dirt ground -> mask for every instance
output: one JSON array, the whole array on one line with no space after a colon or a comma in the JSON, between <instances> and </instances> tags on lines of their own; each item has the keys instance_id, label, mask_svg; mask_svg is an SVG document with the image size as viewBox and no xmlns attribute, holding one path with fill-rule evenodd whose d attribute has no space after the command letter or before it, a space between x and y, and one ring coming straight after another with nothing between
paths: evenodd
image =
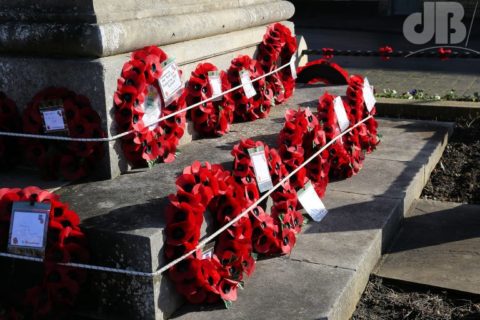
<instances>
[{"instance_id":1,"label":"dirt ground","mask_svg":"<svg viewBox=\"0 0 480 320\"><path fill-rule=\"evenodd\" d=\"M476 320L480 319L480 297L455 293L437 289L386 280L372 275L364 293L351 320L465 320Z\"/></svg>"},{"instance_id":2,"label":"dirt ground","mask_svg":"<svg viewBox=\"0 0 480 320\"><path fill-rule=\"evenodd\" d=\"M454 132L440 162L434 170L429 181L423 191L422 198L444 201L480 204L480 118L475 119L459 119L455 127Z\"/></svg>"}]
</instances>

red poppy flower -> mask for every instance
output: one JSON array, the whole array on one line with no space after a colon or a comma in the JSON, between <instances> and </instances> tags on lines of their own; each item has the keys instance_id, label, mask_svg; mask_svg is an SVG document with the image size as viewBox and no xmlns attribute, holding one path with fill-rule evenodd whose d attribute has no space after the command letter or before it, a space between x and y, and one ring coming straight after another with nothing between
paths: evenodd
<instances>
[{"instance_id":1,"label":"red poppy flower","mask_svg":"<svg viewBox=\"0 0 480 320\"><path fill-rule=\"evenodd\" d=\"M333 58L335 56L333 55L334 49L332 48L322 48L322 54L323 58L328 60Z\"/></svg>"},{"instance_id":2,"label":"red poppy flower","mask_svg":"<svg viewBox=\"0 0 480 320\"><path fill-rule=\"evenodd\" d=\"M439 56L442 61L448 60L452 53L452 51L451 49L439 48L438 51Z\"/></svg>"},{"instance_id":3,"label":"red poppy flower","mask_svg":"<svg viewBox=\"0 0 480 320\"><path fill-rule=\"evenodd\" d=\"M385 61L390 60L391 55L393 52L393 48L389 46L386 46L379 48L379 52L381 59Z\"/></svg>"}]
</instances>

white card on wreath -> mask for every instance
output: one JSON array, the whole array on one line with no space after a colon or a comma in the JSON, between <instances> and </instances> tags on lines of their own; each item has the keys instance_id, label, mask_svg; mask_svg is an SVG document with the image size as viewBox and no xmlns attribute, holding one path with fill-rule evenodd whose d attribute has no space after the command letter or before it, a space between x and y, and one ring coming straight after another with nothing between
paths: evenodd
<instances>
[{"instance_id":1,"label":"white card on wreath","mask_svg":"<svg viewBox=\"0 0 480 320\"><path fill-rule=\"evenodd\" d=\"M334 101L334 108L337 118L339 126L342 132L346 130L350 126L350 122L347 115L343 102L341 97L336 97Z\"/></svg>"},{"instance_id":2,"label":"white card on wreath","mask_svg":"<svg viewBox=\"0 0 480 320\"><path fill-rule=\"evenodd\" d=\"M212 97L214 97L213 101L218 101L222 99L223 92L222 89L221 79L219 74L220 73L215 71L213 72L208 72L208 78L210 86L212 90Z\"/></svg>"},{"instance_id":3,"label":"white card on wreath","mask_svg":"<svg viewBox=\"0 0 480 320\"><path fill-rule=\"evenodd\" d=\"M253 82L252 84L250 77L250 73L246 70L244 69L240 71L240 77L243 88L244 91L247 98L249 99L255 96L257 93L254 87L253 86Z\"/></svg>"},{"instance_id":4,"label":"white card on wreath","mask_svg":"<svg viewBox=\"0 0 480 320\"><path fill-rule=\"evenodd\" d=\"M293 79L297 79L296 64L296 58L295 54L297 53L294 53L291 58L290 62L290 66L292 77Z\"/></svg>"},{"instance_id":5,"label":"white card on wreath","mask_svg":"<svg viewBox=\"0 0 480 320\"><path fill-rule=\"evenodd\" d=\"M162 108L162 104L160 94L155 86L149 85L147 89L147 94L144 102L142 106L144 113L143 118L142 118L145 125L149 125L149 130L152 131L159 126L157 121L160 117Z\"/></svg>"},{"instance_id":6,"label":"white card on wreath","mask_svg":"<svg viewBox=\"0 0 480 320\"><path fill-rule=\"evenodd\" d=\"M178 67L173 59L169 59L162 65L162 74L159 80L159 84L162 92L163 99L165 103L165 106L169 105L173 100L178 92L183 88L183 85Z\"/></svg>"},{"instance_id":7,"label":"white card on wreath","mask_svg":"<svg viewBox=\"0 0 480 320\"><path fill-rule=\"evenodd\" d=\"M56 107L52 107L45 110L39 110L42 114L44 123L45 130L48 134L48 132L62 131L66 130L66 128L63 105Z\"/></svg>"},{"instance_id":8,"label":"white card on wreath","mask_svg":"<svg viewBox=\"0 0 480 320\"><path fill-rule=\"evenodd\" d=\"M373 90L373 88L369 83L368 79L365 77L364 81L363 90L363 95L366 107L367 107L368 112L371 112L374 107L375 107L376 101Z\"/></svg>"},{"instance_id":9,"label":"white card on wreath","mask_svg":"<svg viewBox=\"0 0 480 320\"><path fill-rule=\"evenodd\" d=\"M320 222L327 215L328 211L320 198L314 188L310 181L309 181L303 189L299 190L298 194L298 198L301 204L306 211L312 218L316 222Z\"/></svg>"},{"instance_id":10,"label":"white card on wreath","mask_svg":"<svg viewBox=\"0 0 480 320\"><path fill-rule=\"evenodd\" d=\"M255 148L248 149L249 154L253 165L258 187L261 193L269 190L273 188L273 185L266 157L264 147L259 147Z\"/></svg>"},{"instance_id":11,"label":"white card on wreath","mask_svg":"<svg viewBox=\"0 0 480 320\"><path fill-rule=\"evenodd\" d=\"M42 203L14 202L12 208L9 237L8 240L8 250L13 253L31 256L43 256L45 251L47 235L49 214L51 206L50 203Z\"/></svg>"}]
</instances>

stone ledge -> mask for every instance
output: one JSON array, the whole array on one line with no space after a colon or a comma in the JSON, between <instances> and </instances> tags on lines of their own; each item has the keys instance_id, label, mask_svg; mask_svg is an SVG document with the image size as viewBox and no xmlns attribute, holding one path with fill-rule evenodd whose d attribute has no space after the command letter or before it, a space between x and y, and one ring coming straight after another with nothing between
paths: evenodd
<instances>
[{"instance_id":1,"label":"stone ledge","mask_svg":"<svg viewBox=\"0 0 480 320\"><path fill-rule=\"evenodd\" d=\"M220 2L211 0L196 1L194 0L178 0L173 3L169 1L161 0L146 0L107 1L103 0L61 1L56 0L52 1L44 0L40 5L38 1L30 0L24 1L16 0L18 1L8 3L0 4L0 22L32 22L43 23L47 22L66 23L78 22L93 23L105 23L115 21L119 21L140 19L163 16L203 12L226 9L236 8L256 4L276 2L281 0L225 0Z\"/></svg>"},{"instance_id":2,"label":"stone ledge","mask_svg":"<svg viewBox=\"0 0 480 320\"><path fill-rule=\"evenodd\" d=\"M45 55L101 57L114 55L129 52L148 45L164 45L213 36L263 25L291 18L294 13L294 5L287 1L276 1L274 5L270 3L263 3L229 9L218 10L206 12L196 12L188 14L164 16L97 24L81 23L74 24L9 22L0 24L0 52L7 53L26 53L30 55Z\"/></svg>"},{"instance_id":3,"label":"stone ledge","mask_svg":"<svg viewBox=\"0 0 480 320\"><path fill-rule=\"evenodd\" d=\"M480 115L480 102L448 101L426 101L391 98L377 98L377 111L380 116L390 117L407 118L430 120L453 121L459 117L466 117L471 116L475 117Z\"/></svg>"}]
</instances>

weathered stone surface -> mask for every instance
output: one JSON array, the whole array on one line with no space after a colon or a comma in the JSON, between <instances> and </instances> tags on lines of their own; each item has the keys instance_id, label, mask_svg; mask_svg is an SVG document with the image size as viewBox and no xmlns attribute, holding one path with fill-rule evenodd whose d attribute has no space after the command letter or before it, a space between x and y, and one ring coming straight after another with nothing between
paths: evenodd
<instances>
[{"instance_id":1,"label":"weathered stone surface","mask_svg":"<svg viewBox=\"0 0 480 320\"><path fill-rule=\"evenodd\" d=\"M95 0L67 1L47 0L40 2L32 0L20 0L15 2L9 1L3 1L0 5L0 21L55 22L78 22L99 23L115 21L129 20L160 16L185 14L196 12L206 12L208 11L242 7L250 5L270 2L271 3L280 0L229 0L221 1L205 0L201 1L189 0L148 0L144 1L138 0L128 0L120 2L116 1Z\"/></svg>"},{"instance_id":2,"label":"weathered stone surface","mask_svg":"<svg viewBox=\"0 0 480 320\"><path fill-rule=\"evenodd\" d=\"M9 53L22 53L44 55L103 57L129 52L148 45L165 45L218 35L263 25L292 18L294 11L294 5L287 1L276 1L273 3L263 3L247 6L213 11L155 17L148 17L140 19L108 22L99 24L83 23L64 23L52 22L42 23L8 22L0 24L0 52Z\"/></svg>"},{"instance_id":3,"label":"weathered stone surface","mask_svg":"<svg viewBox=\"0 0 480 320\"><path fill-rule=\"evenodd\" d=\"M295 248L291 255L292 259L354 270L358 270L363 264L367 263L373 266L377 262L382 250L382 244L387 242L391 235L382 231L389 231L389 224L397 224L401 215L401 200L384 197L379 197L368 195L364 195L328 190L324 202L329 211L327 215L320 223L310 222L304 229L302 233L298 238ZM376 260L372 263L366 260L370 251L375 251ZM353 184L361 180L356 177L348 181Z\"/></svg>"},{"instance_id":4,"label":"weathered stone surface","mask_svg":"<svg viewBox=\"0 0 480 320\"><path fill-rule=\"evenodd\" d=\"M86 95L90 100L92 105L102 118L104 130L112 136L116 134L115 124L112 118L113 95L117 87L117 80L120 75L123 64L130 58L126 54L109 57L94 59L79 58L75 59L54 59L27 57L0 56L0 73L4 76L0 77L0 90L5 92L16 102L20 110L24 108L30 99L39 91L49 86L67 86L79 94ZM199 61L210 61L222 69L227 69L232 59L240 54L254 55L258 44L265 33L267 27L263 26L196 40L161 47L170 57L175 57L183 72L183 80L187 81ZM124 160L119 140L104 144L107 150L103 163L98 170L97 177L114 177L130 169ZM192 140L192 130L190 126L182 142L186 143ZM293 25L285 21L286 25L293 29Z\"/></svg>"},{"instance_id":5,"label":"weathered stone surface","mask_svg":"<svg viewBox=\"0 0 480 320\"><path fill-rule=\"evenodd\" d=\"M354 271L311 263L305 263L285 258L274 258L258 262L256 271L246 282L246 289L239 292L239 298L228 311L221 305L210 307L202 307L188 306L183 308L171 318L176 319L193 319L197 320L210 319L277 319L281 320L300 319L333 319L334 307L341 301L337 300L344 294L345 287L349 286L354 275Z\"/></svg>"},{"instance_id":6,"label":"weathered stone surface","mask_svg":"<svg viewBox=\"0 0 480 320\"><path fill-rule=\"evenodd\" d=\"M380 267L375 273L379 276L428 285L467 292L476 294L480 294L480 275L477 268L480 263L480 206L425 200L418 200L411 215L405 219L402 229L396 238L394 243L382 260Z\"/></svg>"}]
</instances>

